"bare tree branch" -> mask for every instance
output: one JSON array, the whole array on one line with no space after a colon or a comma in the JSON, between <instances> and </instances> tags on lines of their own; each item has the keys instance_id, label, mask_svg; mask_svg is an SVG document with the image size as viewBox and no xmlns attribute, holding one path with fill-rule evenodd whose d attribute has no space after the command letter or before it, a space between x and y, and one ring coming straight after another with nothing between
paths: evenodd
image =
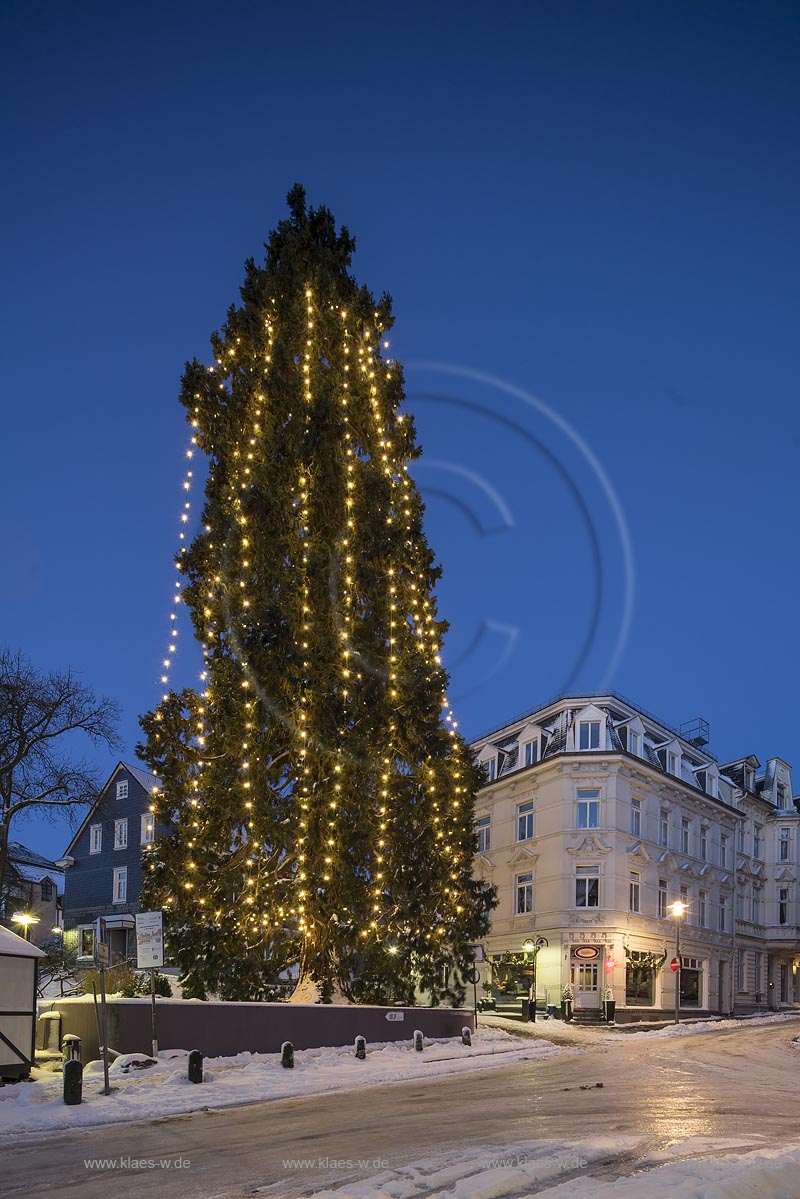
<instances>
[{"instance_id":1,"label":"bare tree branch","mask_svg":"<svg viewBox=\"0 0 800 1199\"><path fill-rule=\"evenodd\" d=\"M102 781L95 767L83 757L76 758L73 750L81 733L96 747L120 748L116 726L120 715L118 705L107 697L99 698L70 671L39 673L22 653L5 648L0 653L0 881L6 876L11 821L20 814L35 811L52 817L96 801Z\"/></svg>"}]
</instances>

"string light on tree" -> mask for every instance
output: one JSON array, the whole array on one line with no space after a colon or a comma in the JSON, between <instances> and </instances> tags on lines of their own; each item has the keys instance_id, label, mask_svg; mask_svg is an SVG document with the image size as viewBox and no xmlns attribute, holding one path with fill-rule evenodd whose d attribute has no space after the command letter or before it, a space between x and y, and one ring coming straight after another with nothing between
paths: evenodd
<instances>
[{"instance_id":1,"label":"string light on tree","mask_svg":"<svg viewBox=\"0 0 800 1199\"><path fill-rule=\"evenodd\" d=\"M434 589L439 572L422 530L422 505L408 469L419 453L412 419L402 411L402 368L385 356L392 319L389 299L374 300L348 273L354 244L325 209L309 209L298 187L289 195L290 215L270 237L264 266L248 261L240 302L213 340L215 366L188 363L181 398L208 467L202 529L179 557L183 596L204 654L202 692L172 692L144 719L144 757L164 781L157 817L172 824L175 835L156 849L147 900L170 900L173 952L196 995L215 990L231 998L269 997L269 982L297 962L301 980L295 995L380 1000L408 993L414 978L437 1000L460 997L458 968L487 926L493 892L471 876L473 801L479 778L447 707L441 648L446 625L438 616Z\"/></svg>"}]
</instances>

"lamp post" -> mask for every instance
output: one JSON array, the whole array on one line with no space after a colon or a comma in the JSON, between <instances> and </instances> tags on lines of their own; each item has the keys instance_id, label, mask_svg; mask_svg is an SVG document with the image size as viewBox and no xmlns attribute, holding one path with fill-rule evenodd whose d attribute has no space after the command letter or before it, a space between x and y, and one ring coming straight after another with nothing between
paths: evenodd
<instances>
[{"instance_id":1,"label":"lamp post","mask_svg":"<svg viewBox=\"0 0 800 1199\"><path fill-rule=\"evenodd\" d=\"M676 977L675 988L675 1023L678 1024L680 1019L681 964L680 937L680 922L686 911L687 905L681 900L675 900L671 906L671 911L676 923L676 952L677 968L675 972Z\"/></svg>"},{"instance_id":2,"label":"lamp post","mask_svg":"<svg viewBox=\"0 0 800 1199\"><path fill-rule=\"evenodd\" d=\"M40 918L29 913L19 912L14 912L11 918L12 922L22 925L24 929L24 939L29 942L30 940L30 929L31 925L40 923Z\"/></svg>"},{"instance_id":3,"label":"lamp post","mask_svg":"<svg viewBox=\"0 0 800 1199\"><path fill-rule=\"evenodd\" d=\"M543 937L538 937L535 941L529 938L524 941L522 947L526 955L532 953L532 974L529 989L529 1005L528 1020L535 1022L536 1002L536 966L539 949L548 945L547 939Z\"/></svg>"}]
</instances>

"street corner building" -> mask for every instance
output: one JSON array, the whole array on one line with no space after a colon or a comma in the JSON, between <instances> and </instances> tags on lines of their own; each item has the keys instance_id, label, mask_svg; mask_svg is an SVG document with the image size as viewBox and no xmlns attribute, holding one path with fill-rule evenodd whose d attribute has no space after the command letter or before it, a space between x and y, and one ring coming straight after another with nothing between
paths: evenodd
<instances>
[{"instance_id":1,"label":"street corner building","mask_svg":"<svg viewBox=\"0 0 800 1199\"><path fill-rule=\"evenodd\" d=\"M777 756L763 767L753 754L722 765L708 749L708 722L699 719L674 730L614 692L561 697L477 739L472 745L487 782L477 797L477 874L498 887L499 904L493 915L482 982L500 1011L519 1012L521 999L535 993L539 1008L560 1006L564 987L571 987L576 1019L601 1020L604 1001L614 999L616 1022L659 1020L676 1012L676 983L679 978L681 1014L713 1013L742 1014L800 1005L797 867L799 814L792 795L790 766Z\"/></svg>"},{"instance_id":2,"label":"street corner building","mask_svg":"<svg viewBox=\"0 0 800 1199\"><path fill-rule=\"evenodd\" d=\"M94 964L97 918L104 917L111 965L135 957L135 913L141 910L142 857L165 830L156 822L152 809L152 795L159 782L156 776L138 767L119 761L58 864L65 869L64 926L65 943L78 947L78 965L88 967Z\"/></svg>"}]
</instances>

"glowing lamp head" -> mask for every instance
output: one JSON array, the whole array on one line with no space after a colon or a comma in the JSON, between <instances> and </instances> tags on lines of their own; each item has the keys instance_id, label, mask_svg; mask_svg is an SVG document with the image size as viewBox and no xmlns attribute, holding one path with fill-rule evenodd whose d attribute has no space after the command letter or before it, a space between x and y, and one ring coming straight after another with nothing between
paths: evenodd
<instances>
[{"instance_id":1,"label":"glowing lamp head","mask_svg":"<svg viewBox=\"0 0 800 1199\"><path fill-rule=\"evenodd\" d=\"M532 939L528 938L523 943L522 947L524 952L532 952L535 948L535 944Z\"/></svg>"},{"instance_id":2,"label":"glowing lamp head","mask_svg":"<svg viewBox=\"0 0 800 1199\"><path fill-rule=\"evenodd\" d=\"M671 906L671 913L677 920L683 917L687 909L687 904L681 900L674 901Z\"/></svg>"}]
</instances>

